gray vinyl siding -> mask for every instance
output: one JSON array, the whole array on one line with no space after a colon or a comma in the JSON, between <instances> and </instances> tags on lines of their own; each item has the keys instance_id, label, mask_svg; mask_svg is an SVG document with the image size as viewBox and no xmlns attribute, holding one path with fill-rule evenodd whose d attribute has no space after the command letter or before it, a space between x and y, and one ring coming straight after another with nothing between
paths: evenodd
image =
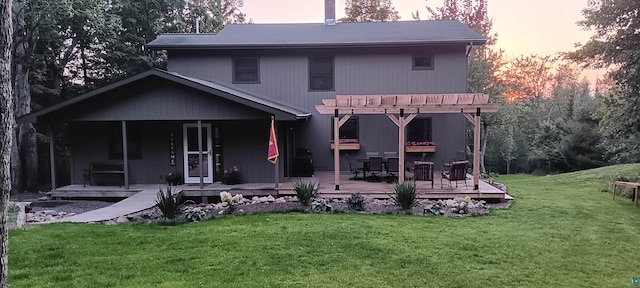
<instances>
[{"instance_id":1,"label":"gray vinyl siding","mask_svg":"<svg viewBox=\"0 0 640 288\"><path fill-rule=\"evenodd\" d=\"M113 121L122 120L131 121L154 120L201 120L266 119L270 116L261 111L191 88L176 85L167 81L154 81L146 80L134 87L120 88L109 92L103 97L92 98L73 108L69 108L63 113L57 113L67 121Z\"/></svg>"},{"instance_id":2,"label":"gray vinyl siding","mask_svg":"<svg viewBox=\"0 0 640 288\"><path fill-rule=\"evenodd\" d=\"M467 59L464 46L415 49L406 49L366 52L341 50L325 52L335 56L335 91L309 92L308 60L309 56L302 53L252 52L251 56L260 56L260 84L232 84L232 57L231 52L208 51L188 52L171 51L169 55L169 71L197 78L210 80L233 86L312 112L313 116L301 125L296 125L296 146L309 149L313 153L314 169L319 170L333 170L333 152L328 148L331 137L332 115L319 115L315 110L315 106L321 104L321 99L334 98L336 94L399 94L422 93L467 93ZM438 115L420 115L420 117L432 117L433 139L437 144L437 153L427 153L425 159L436 162L437 168L441 168L441 161L455 156L457 150L465 150L465 118L460 114L440 114ZM352 159L364 157L366 151L398 151L398 129L385 115L360 115L359 139L362 148L358 151L348 151ZM425 54L433 55L435 68L431 70L412 70L412 56ZM411 160L422 159L421 153L408 153L407 157ZM346 170L348 165L344 156L341 160L341 169ZM308 54L322 55L323 51L313 51Z\"/></svg>"},{"instance_id":3,"label":"gray vinyl siding","mask_svg":"<svg viewBox=\"0 0 640 288\"><path fill-rule=\"evenodd\" d=\"M183 144L183 122L157 121L132 121L127 125L143 125L144 129L141 129L142 149L142 159L129 159L129 177L131 184L165 184L164 176L170 172L183 174L184 153ZM222 137L223 167L228 170L234 165L238 166L244 182L273 182L275 175L274 165L266 161L269 120L243 120L241 121L217 121L213 122L203 121L203 123L210 123L222 126ZM108 156L108 145L109 141L107 130L109 122L79 122L71 124L71 143L73 152L71 160L72 174L71 178L72 184L83 184L83 175L84 169L89 169L91 162L124 162L120 160L110 160ZM169 133L174 133L176 160L176 166L170 166ZM279 175L283 181L283 165L279 165L280 170ZM283 146L283 139L279 139L280 146Z\"/></svg>"}]
</instances>

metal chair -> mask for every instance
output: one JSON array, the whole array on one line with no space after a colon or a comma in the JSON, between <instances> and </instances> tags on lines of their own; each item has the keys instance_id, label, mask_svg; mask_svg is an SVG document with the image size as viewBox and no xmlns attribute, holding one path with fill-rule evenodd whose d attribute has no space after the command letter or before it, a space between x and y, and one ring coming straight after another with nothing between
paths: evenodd
<instances>
[{"instance_id":1,"label":"metal chair","mask_svg":"<svg viewBox=\"0 0 640 288\"><path fill-rule=\"evenodd\" d=\"M391 182L395 180L397 180L397 176L393 173L398 173L399 171L399 158L395 157L390 157L392 158L387 158L388 163L387 164L387 174L386 179L387 177L387 182Z\"/></svg>"},{"instance_id":2,"label":"metal chair","mask_svg":"<svg viewBox=\"0 0 640 288\"><path fill-rule=\"evenodd\" d=\"M345 154L345 156L349 165L349 170L350 168L351 173L355 174L354 177L348 178L351 180L361 180L365 178L358 177L359 172L364 174L364 168L362 167L353 167L348 154Z\"/></svg>"},{"instance_id":3,"label":"metal chair","mask_svg":"<svg viewBox=\"0 0 640 288\"><path fill-rule=\"evenodd\" d=\"M378 173L382 173L383 169L383 166L382 157L370 157L368 161L369 164L367 168L367 172L371 172L372 176L368 177L369 182L370 181L379 181L380 179L381 178L376 175L376 171Z\"/></svg>"},{"instance_id":4,"label":"metal chair","mask_svg":"<svg viewBox=\"0 0 640 288\"><path fill-rule=\"evenodd\" d=\"M379 157L379 152L366 152L367 159L373 157Z\"/></svg>"},{"instance_id":5,"label":"metal chair","mask_svg":"<svg viewBox=\"0 0 640 288\"><path fill-rule=\"evenodd\" d=\"M455 161L451 163L449 171L443 171L441 181L441 188L443 188L443 179L449 180L449 186L453 189L451 182L456 182L456 189L458 185L458 181L464 181L466 189L468 188L466 180L467 170L468 161Z\"/></svg>"},{"instance_id":6,"label":"metal chair","mask_svg":"<svg viewBox=\"0 0 640 288\"><path fill-rule=\"evenodd\" d=\"M388 159L391 158L398 157L398 153L396 152L383 152L383 154L384 158Z\"/></svg>"}]
</instances>

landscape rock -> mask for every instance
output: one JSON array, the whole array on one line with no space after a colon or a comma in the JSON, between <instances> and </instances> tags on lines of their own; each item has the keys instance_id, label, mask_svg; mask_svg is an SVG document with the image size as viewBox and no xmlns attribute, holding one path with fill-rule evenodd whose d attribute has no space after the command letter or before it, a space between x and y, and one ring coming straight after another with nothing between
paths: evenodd
<instances>
[{"instance_id":1,"label":"landscape rock","mask_svg":"<svg viewBox=\"0 0 640 288\"><path fill-rule=\"evenodd\" d=\"M131 222L130 221L126 216L121 216L117 218L116 223L119 224Z\"/></svg>"}]
</instances>

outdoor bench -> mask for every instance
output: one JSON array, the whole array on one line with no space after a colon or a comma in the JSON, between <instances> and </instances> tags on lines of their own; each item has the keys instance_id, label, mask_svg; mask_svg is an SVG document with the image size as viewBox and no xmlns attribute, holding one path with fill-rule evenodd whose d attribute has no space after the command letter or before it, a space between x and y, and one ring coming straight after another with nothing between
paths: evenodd
<instances>
[{"instance_id":1,"label":"outdoor bench","mask_svg":"<svg viewBox=\"0 0 640 288\"><path fill-rule=\"evenodd\" d=\"M615 181L613 187L613 200L615 200L616 188L619 186L633 189L634 193L634 203L637 207L638 199L638 190L640 186L640 183L634 182Z\"/></svg>"},{"instance_id":2,"label":"outdoor bench","mask_svg":"<svg viewBox=\"0 0 640 288\"><path fill-rule=\"evenodd\" d=\"M85 175L84 173L85 181L89 179L90 185L100 186L98 185L113 186L124 186L124 163L110 162L91 162L88 170L85 169Z\"/></svg>"}]
</instances>

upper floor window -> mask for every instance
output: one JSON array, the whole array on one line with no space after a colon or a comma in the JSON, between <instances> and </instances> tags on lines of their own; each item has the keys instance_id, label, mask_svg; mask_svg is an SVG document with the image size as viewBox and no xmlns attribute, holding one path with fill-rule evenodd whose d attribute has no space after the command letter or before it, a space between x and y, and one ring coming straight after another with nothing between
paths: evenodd
<instances>
[{"instance_id":1,"label":"upper floor window","mask_svg":"<svg viewBox=\"0 0 640 288\"><path fill-rule=\"evenodd\" d=\"M233 58L233 83L259 83L259 57L239 57L237 58Z\"/></svg>"},{"instance_id":2,"label":"upper floor window","mask_svg":"<svg viewBox=\"0 0 640 288\"><path fill-rule=\"evenodd\" d=\"M416 118L411 121L407 126L407 142L432 142L432 118Z\"/></svg>"},{"instance_id":3,"label":"upper floor window","mask_svg":"<svg viewBox=\"0 0 640 288\"><path fill-rule=\"evenodd\" d=\"M433 70L434 68L434 59L433 55L414 55L413 58L412 69L415 70Z\"/></svg>"},{"instance_id":4,"label":"upper floor window","mask_svg":"<svg viewBox=\"0 0 640 288\"><path fill-rule=\"evenodd\" d=\"M309 59L309 90L314 91L330 91L334 90L334 57L313 57Z\"/></svg>"}]
</instances>

